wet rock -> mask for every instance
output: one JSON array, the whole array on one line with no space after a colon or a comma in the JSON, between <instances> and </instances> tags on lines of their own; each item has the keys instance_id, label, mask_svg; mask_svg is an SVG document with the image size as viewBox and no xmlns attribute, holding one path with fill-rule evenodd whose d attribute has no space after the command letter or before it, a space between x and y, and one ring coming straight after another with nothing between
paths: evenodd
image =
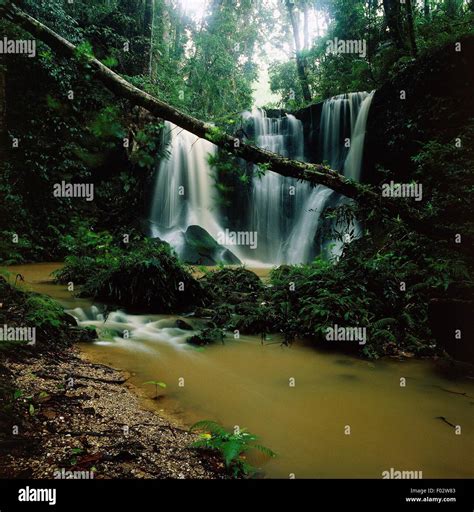
<instances>
[{"instance_id":1,"label":"wet rock","mask_svg":"<svg viewBox=\"0 0 474 512\"><path fill-rule=\"evenodd\" d=\"M191 324L180 318L178 319L177 319L175 323L176 327L177 327L183 330L187 330L191 331L195 329L193 327Z\"/></svg>"},{"instance_id":2,"label":"wet rock","mask_svg":"<svg viewBox=\"0 0 474 512\"><path fill-rule=\"evenodd\" d=\"M90 342L96 340L98 337L97 332L93 329L83 328L75 326L76 327L70 327L70 331L72 331L73 335L79 343L80 342Z\"/></svg>"},{"instance_id":3,"label":"wet rock","mask_svg":"<svg viewBox=\"0 0 474 512\"><path fill-rule=\"evenodd\" d=\"M195 316L199 318L211 318L215 315L215 311L211 309L207 308L200 307L195 309Z\"/></svg>"},{"instance_id":4,"label":"wet rock","mask_svg":"<svg viewBox=\"0 0 474 512\"><path fill-rule=\"evenodd\" d=\"M204 229L197 225L193 225L188 227L183 236L184 246L180 252L180 257L184 262L189 264L206 265L229 264L241 264L241 262L232 252L216 242L212 236Z\"/></svg>"}]
</instances>

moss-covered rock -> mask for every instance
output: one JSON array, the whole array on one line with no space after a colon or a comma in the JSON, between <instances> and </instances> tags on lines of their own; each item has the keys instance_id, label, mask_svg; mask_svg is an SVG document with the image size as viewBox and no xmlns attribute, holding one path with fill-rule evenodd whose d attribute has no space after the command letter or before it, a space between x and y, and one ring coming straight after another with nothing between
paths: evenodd
<instances>
[{"instance_id":1,"label":"moss-covered rock","mask_svg":"<svg viewBox=\"0 0 474 512\"><path fill-rule=\"evenodd\" d=\"M64 311L61 305L50 297L36 293L24 291L13 286L4 278L0 276L0 325L15 328L35 328L35 350L47 350L69 345L74 341L85 341L95 338L94 332L78 328L74 319ZM6 352L26 347L28 341L16 340L0 340L0 351Z\"/></svg>"},{"instance_id":2,"label":"moss-covered rock","mask_svg":"<svg viewBox=\"0 0 474 512\"><path fill-rule=\"evenodd\" d=\"M184 247L180 255L182 261L189 264L206 265L230 264L237 265L242 263L232 252L216 242L212 236L207 231L201 227L196 225L190 225L187 229L183 236Z\"/></svg>"}]
</instances>

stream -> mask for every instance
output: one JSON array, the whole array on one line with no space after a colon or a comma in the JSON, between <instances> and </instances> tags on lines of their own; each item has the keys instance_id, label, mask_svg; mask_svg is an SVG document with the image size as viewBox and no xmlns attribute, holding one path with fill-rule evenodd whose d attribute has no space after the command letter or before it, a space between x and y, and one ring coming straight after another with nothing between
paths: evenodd
<instances>
[{"instance_id":1,"label":"stream","mask_svg":"<svg viewBox=\"0 0 474 512\"><path fill-rule=\"evenodd\" d=\"M132 374L131 382L145 391L151 399L155 394L155 387L144 383L150 380L164 381L168 388L159 390L161 397L153 402L157 409L174 416L187 426L201 419L212 419L230 428L239 425L260 436L260 442L279 454L271 460L256 455L251 461L261 467L266 477L295 478L382 478L382 471L422 471L423 478L474 478L473 454L474 450L474 381L467 379L447 379L434 360L393 360L368 361L344 354L318 350L306 343L299 342L290 347L281 346L279 336L273 336L262 345L260 336L243 336L236 341L230 333L224 343L202 348L191 347L185 340L194 332L175 327L176 317L160 315L133 315L120 311L111 312L104 323L100 304L94 305L88 300L74 298L65 286L49 283L50 273L61 264L45 263L9 267L10 272L24 275L26 287L54 297L83 325L92 325L102 329L102 334L95 343L78 345L90 360L126 370ZM461 435L440 417L461 428ZM198 329L200 320L184 319ZM128 340L121 337L124 330L130 333ZM400 386L400 378L406 379L406 386Z\"/></svg>"}]
</instances>

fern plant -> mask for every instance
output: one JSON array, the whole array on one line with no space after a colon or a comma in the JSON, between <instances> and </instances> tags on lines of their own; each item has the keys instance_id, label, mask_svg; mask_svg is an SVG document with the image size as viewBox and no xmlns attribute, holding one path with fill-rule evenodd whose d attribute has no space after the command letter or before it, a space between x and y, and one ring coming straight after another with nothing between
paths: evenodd
<instances>
[{"instance_id":1,"label":"fern plant","mask_svg":"<svg viewBox=\"0 0 474 512\"><path fill-rule=\"evenodd\" d=\"M223 426L216 422L211 420L203 420L196 423L191 427L191 431L196 430L202 431L200 438L191 445L192 448L212 450L218 452L224 461L226 469L231 473L234 478L243 476L248 477L254 475L257 470L246 461L246 453L251 450L255 449L272 458L277 456L272 450L256 442L259 438L245 429L241 429L231 432L227 431Z\"/></svg>"}]
</instances>

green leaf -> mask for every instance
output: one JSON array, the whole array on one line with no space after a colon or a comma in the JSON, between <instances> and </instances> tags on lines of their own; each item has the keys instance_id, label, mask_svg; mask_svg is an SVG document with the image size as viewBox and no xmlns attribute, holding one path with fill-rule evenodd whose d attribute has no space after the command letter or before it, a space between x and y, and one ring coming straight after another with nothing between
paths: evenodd
<instances>
[{"instance_id":1,"label":"green leaf","mask_svg":"<svg viewBox=\"0 0 474 512\"><path fill-rule=\"evenodd\" d=\"M258 444L252 444L251 447L263 453L269 457L273 458L277 456L277 454L270 449L262 445Z\"/></svg>"},{"instance_id":2,"label":"green leaf","mask_svg":"<svg viewBox=\"0 0 474 512\"><path fill-rule=\"evenodd\" d=\"M212 433L220 434L222 435L227 433L223 427L216 422L209 420L201 420L192 425L190 428L191 431L196 430L206 430Z\"/></svg>"},{"instance_id":3,"label":"green leaf","mask_svg":"<svg viewBox=\"0 0 474 512\"><path fill-rule=\"evenodd\" d=\"M223 456L225 464L228 467L235 458L243 451L243 447L242 443L237 440L231 440L223 443L221 446L220 450Z\"/></svg>"}]
</instances>

